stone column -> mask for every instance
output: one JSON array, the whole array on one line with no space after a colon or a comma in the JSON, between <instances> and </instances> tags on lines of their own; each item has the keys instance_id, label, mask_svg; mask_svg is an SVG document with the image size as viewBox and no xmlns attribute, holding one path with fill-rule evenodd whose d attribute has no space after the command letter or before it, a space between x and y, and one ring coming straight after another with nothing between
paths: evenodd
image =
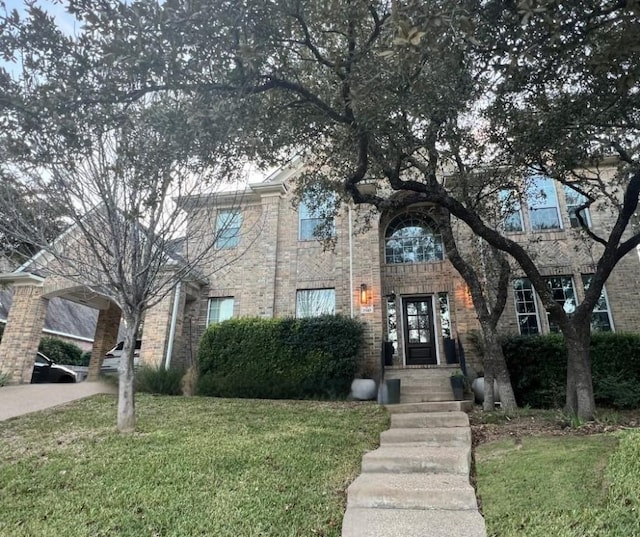
<instances>
[{"instance_id":1,"label":"stone column","mask_svg":"<svg viewBox=\"0 0 640 537\"><path fill-rule=\"evenodd\" d=\"M0 346L0 372L8 375L10 383L16 384L30 382L47 311L48 299L42 298L42 286L30 284L16 284L14 287L13 300Z\"/></svg>"},{"instance_id":2,"label":"stone column","mask_svg":"<svg viewBox=\"0 0 640 537\"><path fill-rule=\"evenodd\" d=\"M91 355L87 378L87 381L94 381L98 380L105 354L117 343L117 338L121 317L121 309L115 304L110 302L108 308L99 310L99 312Z\"/></svg>"}]
</instances>

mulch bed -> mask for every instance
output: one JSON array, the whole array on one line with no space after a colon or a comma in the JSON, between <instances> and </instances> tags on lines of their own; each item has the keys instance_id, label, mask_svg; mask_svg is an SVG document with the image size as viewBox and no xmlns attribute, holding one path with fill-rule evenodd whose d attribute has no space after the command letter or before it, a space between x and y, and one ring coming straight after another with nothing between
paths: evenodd
<instances>
[{"instance_id":1,"label":"mulch bed","mask_svg":"<svg viewBox=\"0 0 640 537\"><path fill-rule=\"evenodd\" d=\"M573 428L571 422L559 411L555 414L548 411L542 411L537 415L534 410L531 415L516 416L508 418L500 413L495 416L483 411L477 406L469 415L471 425L473 446L506 438L512 438L517 444L522 437L533 436L579 436L609 432L624 429L640 427L640 410L620 411L615 413L615 419L610 417L604 421L587 422Z\"/></svg>"}]
</instances>

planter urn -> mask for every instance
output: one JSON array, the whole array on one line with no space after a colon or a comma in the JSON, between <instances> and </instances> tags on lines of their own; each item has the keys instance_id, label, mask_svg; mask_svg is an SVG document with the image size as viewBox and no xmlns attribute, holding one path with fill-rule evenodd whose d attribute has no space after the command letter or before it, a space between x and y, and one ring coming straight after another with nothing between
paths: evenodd
<instances>
[{"instance_id":1,"label":"planter urn","mask_svg":"<svg viewBox=\"0 0 640 537\"><path fill-rule=\"evenodd\" d=\"M356 400L362 400L360 401L371 400L376 399L377 395L377 389L376 382L371 379L354 379L351 385L351 397Z\"/></svg>"}]
</instances>

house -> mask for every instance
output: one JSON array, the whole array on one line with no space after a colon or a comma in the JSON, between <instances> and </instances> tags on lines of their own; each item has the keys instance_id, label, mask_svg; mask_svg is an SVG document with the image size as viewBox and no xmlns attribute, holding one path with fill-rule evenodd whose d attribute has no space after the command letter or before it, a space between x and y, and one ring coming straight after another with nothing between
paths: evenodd
<instances>
[{"instance_id":1,"label":"house","mask_svg":"<svg viewBox=\"0 0 640 537\"><path fill-rule=\"evenodd\" d=\"M375 370L379 365L384 342L391 342L395 351L392 360L395 367L444 365L454 339L476 369L482 368L470 342L470 331L479 328L467 286L444 255L442 241L429 215L429 206L417 206L394 213L377 215L363 228L363 207L347 207L328 222L321 204L293 203L292 188L296 175L295 167L281 170L262 183L249 187L238 206L238 192L207 200L217 210L219 226L234 223L225 229L226 239L218 247L239 257L204 287L195 329L200 335L207 324L238 316L283 317L338 313L359 318L365 323L365 340L361 358L362 370ZM568 313L581 300L595 269L593 247L578 236L576 209L582 202L579 194L544 177L535 177L522 205L511 202L502 224L510 237L537 250L536 260L558 300ZM634 251L621 260L609 279L592 316L592 330L639 331L640 322L640 260ZM514 334L541 334L556 330L527 278L516 271L499 330ZM584 213L592 230L601 232L611 226L611 215L594 205ZM322 224L333 238L333 248L326 250L314 235L314 230ZM509 193L501 193L502 202ZM195 207L193 217L199 218Z\"/></svg>"},{"instance_id":2,"label":"house","mask_svg":"<svg viewBox=\"0 0 640 537\"><path fill-rule=\"evenodd\" d=\"M239 316L275 317L306 316L336 313L361 319L366 327L360 365L362 372L379 370L382 350L394 347L394 356L387 356L395 368L444 365L453 348L462 349L474 369L482 368L471 344L470 332L479 326L467 287L445 256L442 241L430 217L430 207L423 205L367 218L366 207L346 206L334 217L328 215L321 203L295 202L292 188L300 169L294 164L276 171L263 182L249 185L245 190L181 201L192 222L213 217L218 232L216 266L200 266L201 275L214 274L195 281L183 282L145 314L141 361L154 364L188 363L195 359L198 341L208 324ZM589 245L578 237L576 207L582 202L577 194L541 176L534 181L535 192L525 194L526 203L514 202L507 191L499 196L505 208L502 225L509 236L536 249L537 261L553 290L568 312L582 297L594 270L594 257ZM22 355L30 356L31 348L24 343L26 336L40 334L47 300L59 296L98 309L90 375L99 372L99 360L115 342L121 313L113 303L64 280L43 278L24 272L0 275L0 281L14 286L14 302L0 349L0 370L14 371L17 378L27 379L30 365L16 355L13 346L20 342ZM609 279L593 315L593 330L638 331L640 324L640 261L635 251L621 260ZM500 330L516 334L539 334L555 330L527 278L515 273ZM586 217L595 232L607 228L612 216L594 206ZM187 230L186 247L195 252L202 241ZM332 241L331 249L318 240L314 232L321 226ZM14 344L6 343L11 332Z\"/></svg>"}]
</instances>

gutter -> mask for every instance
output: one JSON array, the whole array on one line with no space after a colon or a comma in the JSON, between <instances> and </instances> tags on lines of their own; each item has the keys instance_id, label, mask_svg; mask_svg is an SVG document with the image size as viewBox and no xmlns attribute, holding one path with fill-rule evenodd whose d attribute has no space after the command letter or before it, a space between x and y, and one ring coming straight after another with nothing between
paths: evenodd
<instances>
[{"instance_id":1,"label":"gutter","mask_svg":"<svg viewBox=\"0 0 640 537\"><path fill-rule=\"evenodd\" d=\"M179 281L176 286L174 295L174 299L172 311L168 345L167 348L167 355L165 365L165 369L169 369L171 364L177 320L179 305L180 294L182 285L182 281Z\"/></svg>"}]
</instances>

